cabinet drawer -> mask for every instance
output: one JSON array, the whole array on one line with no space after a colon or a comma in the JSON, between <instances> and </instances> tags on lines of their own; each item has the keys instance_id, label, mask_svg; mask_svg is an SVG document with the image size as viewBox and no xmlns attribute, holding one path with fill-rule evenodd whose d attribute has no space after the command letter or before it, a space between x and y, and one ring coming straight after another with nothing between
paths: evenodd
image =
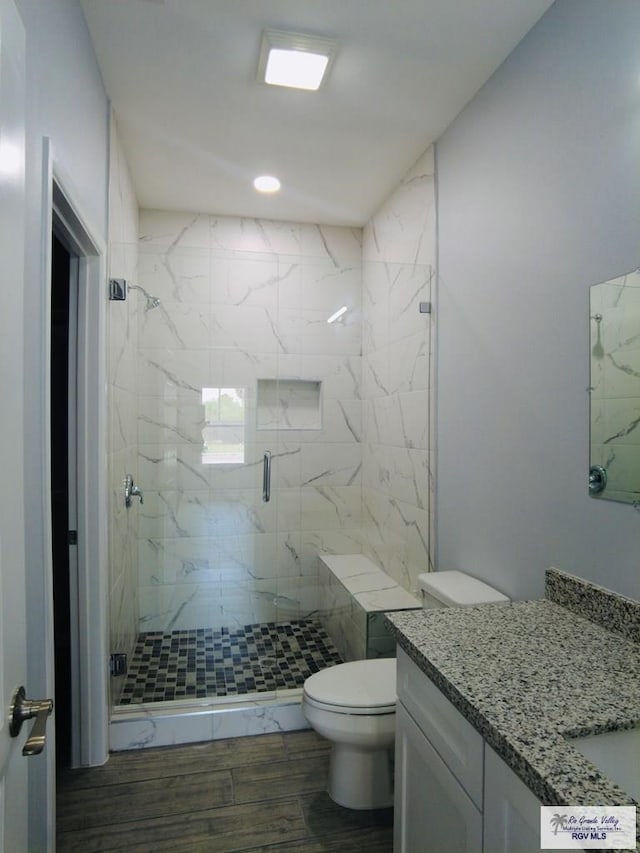
<instances>
[{"instance_id":1,"label":"cabinet drawer","mask_svg":"<svg viewBox=\"0 0 640 853\"><path fill-rule=\"evenodd\" d=\"M482 809L483 799L483 740L481 736L409 657L402 649L397 649L397 689L398 699L409 712L414 720L478 808Z\"/></svg>"}]
</instances>

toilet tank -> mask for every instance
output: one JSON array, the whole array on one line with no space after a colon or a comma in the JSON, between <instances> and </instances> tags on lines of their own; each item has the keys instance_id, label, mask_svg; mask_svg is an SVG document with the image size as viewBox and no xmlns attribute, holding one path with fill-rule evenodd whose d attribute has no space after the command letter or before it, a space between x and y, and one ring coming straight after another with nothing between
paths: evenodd
<instances>
[{"instance_id":1,"label":"toilet tank","mask_svg":"<svg viewBox=\"0 0 640 853\"><path fill-rule=\"evenodd\" d=\"M421 593L423 608L428 609L436 609L448 607L476 606L482 604L509 604L510 599L487 584L477 579L456 570L449 570L421 574L417 577Z\"/></svg>"}]
</instances>

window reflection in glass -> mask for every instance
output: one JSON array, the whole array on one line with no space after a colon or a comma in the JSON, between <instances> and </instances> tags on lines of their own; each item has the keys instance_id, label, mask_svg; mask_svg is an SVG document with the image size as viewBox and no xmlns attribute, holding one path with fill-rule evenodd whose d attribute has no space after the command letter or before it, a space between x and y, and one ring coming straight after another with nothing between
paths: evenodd
<instances>
[{"instance_id":1,"label":"window reflection in glass","mask_svg":"<svg viewBox=\"0 0 640 853\"><path fill-rule=\"evenodd\" d=\"M204 446L202 456L202 464L243 464L245 460L244 449L245 405L245 388L202 388L202 401L205 411L205 425L203 429L203 438Z\"/></svg>"}]
</instances>

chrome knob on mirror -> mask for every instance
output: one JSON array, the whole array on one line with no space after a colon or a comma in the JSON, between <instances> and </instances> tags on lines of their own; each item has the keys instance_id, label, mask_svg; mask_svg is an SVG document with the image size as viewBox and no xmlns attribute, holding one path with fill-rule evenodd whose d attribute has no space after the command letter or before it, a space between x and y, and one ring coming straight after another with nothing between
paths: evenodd
<instances>
[{"instance_id":1,"label":"chrome knob on mirror","mask_svg":"<svg viewBox=\"0 0 640 853\"><path fill-rule=\"evenodd\" d=\"M607 474L604 467L596 465L590 466L589 475L589 495L595 495L600 494L606 488L607 480Z\"/></svg>"}]
</instances>

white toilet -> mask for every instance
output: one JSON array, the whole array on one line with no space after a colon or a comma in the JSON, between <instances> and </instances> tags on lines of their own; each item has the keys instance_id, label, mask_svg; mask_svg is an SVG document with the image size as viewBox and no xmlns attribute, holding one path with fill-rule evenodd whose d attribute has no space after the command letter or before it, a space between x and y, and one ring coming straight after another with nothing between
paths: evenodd
<instances>
[{"instance_id":1,"label":"white toilet","mask_svg":"<svg viewBox=\"0 0 640 853\"><path fill-rule=\"evenodd\" d=\"M330 797L341 806L354 809L384 808L393 805L393 751L395 734L396 678L396 662L394 658L379 658L339 664L312 675L305 681L302 702L303 713L314 730L333 742L330 764L328 791ZM483 582L457 571L442 571L418 576L424 608L471 606L490 603L507 604L509 599Z\"/></svg>"}]
</instances>

